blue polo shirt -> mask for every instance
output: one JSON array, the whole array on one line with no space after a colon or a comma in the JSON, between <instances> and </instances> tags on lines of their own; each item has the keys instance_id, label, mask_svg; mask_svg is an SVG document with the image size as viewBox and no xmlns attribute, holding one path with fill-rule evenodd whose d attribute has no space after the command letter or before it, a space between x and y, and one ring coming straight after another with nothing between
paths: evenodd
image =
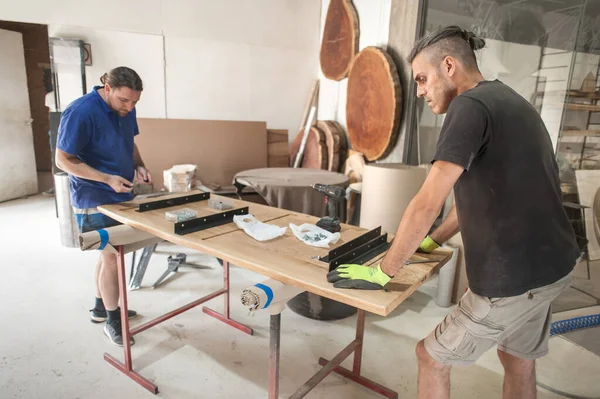
<instances>
[{"instance_id":1,"label":"blue polo shirt","mask_svg":"<svg viewBox=\"0 0 600 399\"><path fill-rule=\"evenodd\" d=\"M76 157L91 167L107 174L118 175L130 181L134 180L134 136L139 133L135 107L130 113L123 117L114 112L96 91L102 86L96 86L91 92L72 102L61 115L57 143L57 148ZM117 193L107 184L80 178L70 175L70 189L72 206L80 209L91 208L102 205L127 201L133 199L133 193Z\"/></svg>"}]
</instances>

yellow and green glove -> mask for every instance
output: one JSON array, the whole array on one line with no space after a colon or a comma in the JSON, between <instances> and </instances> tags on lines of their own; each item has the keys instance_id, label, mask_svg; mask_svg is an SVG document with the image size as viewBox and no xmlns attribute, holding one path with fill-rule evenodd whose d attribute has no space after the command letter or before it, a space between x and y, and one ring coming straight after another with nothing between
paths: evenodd
<instances>
[{"instance_id":1,"label":"yellow and green glove","mask_svg":"<svg viewBox=\"0 0 600 399\"><path fill-rule=\"evenodd\" d=\"M417 249L417 252L430 253L432 252L436 249L440 247L440 245L436 242L428 235L423 240Z\"/></svg>"},{"instance_id":2,"label":"yellow and green glove","mask_svg":"<svg viewBox=\"0 0 600 399\"><path fill-rule=\"evenodd\" d=\"M343 264L327 274L327 278L328 282L333 283L334 288L351 288L367 290L378 290L383 288L391 279L391 277L384 273L381 269L380 265L373 267L354 264Z\"/></svg>"}]
</instances>

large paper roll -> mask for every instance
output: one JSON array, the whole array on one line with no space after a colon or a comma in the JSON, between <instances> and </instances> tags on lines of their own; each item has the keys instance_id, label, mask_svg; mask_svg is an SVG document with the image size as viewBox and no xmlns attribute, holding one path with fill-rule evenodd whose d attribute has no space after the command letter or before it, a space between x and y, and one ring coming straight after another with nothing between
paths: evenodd
<instances>
[{"instance_id":1,"label":"large paper roll","mask_svg":"<svg viewBox=\"0 0 600 399\"><path fill-rule=\"evenodd\" d=\"M371 229L381 226L384 231L394 236L404 212L410 202L420 189L426 177L427 172L424 168L400 164L373 164L365 166L363 178L361 205L360 227Z\"/></svg>"},{"instance_id":2,"label":"large paper roll","mask_svg":"<svg viewBox=\"0 0 600 399\"><path fill-rule=\"evenodd\" d=\"M108 250L116 253L115 246L123 245L126 253L163 240L151 234L126 225L119 225L111 227L79 234L79 242L81 251L98 249L99 250Z\"/></svg>"},{"instance_id":3,"label":"large paper roll","mask_svg":"<svg viewBox=\"0 0 600 399\"><path fill-rule=\"evenodd\" d=\"M275 307L282 310L281 305L285 306L286 303L304 290L294 286L287 285L276 280L270 279L242 290L241 301L244 306L249 308L250 311Z\"/></svg>"}]
</instances>

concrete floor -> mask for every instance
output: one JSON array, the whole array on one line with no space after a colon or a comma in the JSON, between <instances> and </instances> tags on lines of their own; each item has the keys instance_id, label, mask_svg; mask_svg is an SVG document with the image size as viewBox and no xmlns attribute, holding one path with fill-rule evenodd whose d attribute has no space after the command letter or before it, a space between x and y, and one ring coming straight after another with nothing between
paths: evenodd
<instances>
[{"instance_id":1,"label":"concrete floor","mask_svg":"<svg viewBox=\"0 0 600 399\"><path fill-rule=\"evenodd\" d=\"M148 398L152 395L108 365L101 357L105 350L121 358L121 350L110 344L102 333L102 326L90 323L88 309L92 306L93 292L92 275L97 253L62 247L52 198L37 196L0 204L0 232L4 274L0 282L2 328L0 332L0 398ZM231 274L232 288L232 317L254 328L255 336L248 336L209 317L196 308L137 336L137 343L133 348L134 368L158 384L163 398L265 398L267 393L268 330L269 315L261 312L251 315L238 303L238 295L242 289L264 279L259 275L234 267ZM395 390L404 398L415 398L417 369L414 347L450 310L436 307L432 296L435 292L435 280L431 280L388 317L367 315L363 375ZM289 396L318 369L317 361L320 356L331 358L353 339L355 317L335 322L321 322L305 318L287 310L282 314L281 397ZM221 283L220 267L214 258L169 245L161 245L150 263L143 285L150 286L166 267L167 251L189 253L189 261L209 266L208 270L185 268L173 279L157 290L147 288L130 293L130 305L142 315L134 324L143 322L219 288ZM538 380L556 389L587 397L600 397L600 357L562 337L551 338L551 354L538 362ZM502 371L494 350L490 350L473 367L455 367L452 377L452 397L457 398L500 398L502 388ZM335 375L329 375L307 398L377 399L382 397ZM565 397L540 388L538 398L546 399ZM222 300L216 298L209 305L217 310L222 310ZM599 340L597 330L590 330L592 339Z\"/></svg>"}]
</instances>

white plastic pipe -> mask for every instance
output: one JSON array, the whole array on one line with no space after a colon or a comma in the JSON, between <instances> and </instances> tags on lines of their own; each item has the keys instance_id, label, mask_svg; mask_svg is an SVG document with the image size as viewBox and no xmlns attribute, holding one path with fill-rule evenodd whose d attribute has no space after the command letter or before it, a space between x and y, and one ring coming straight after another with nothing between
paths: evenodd
<instances>
[{"instance_id":1,"label":"white plastic pipe","mask_svg":"<svg viewBox=\"0 0 600 399\"><path fill-rule=\"evenodd\" d=\"M303 157L305 148L309 135L310 130L313 124L313 119L316 112L316 108L314 105L310 110L310 112L306 124L301 142L298 153L297 153L293 167L298 168L299 167Z\"/></svg>"},{"instance_id":2,"label":"white plastic pipe","mask_svg":"<svg viewBox=\"0 0 600 399\"><path fill-rule=\"evenodd\" d=\"M452 303L451 300L458 257L459 248L444 246L443 249L448 249L453 251L451 259L439 270L438 277L437 291L435 299L436 304L441 307L450 307Z\"/></svg>"}]
</instances>

